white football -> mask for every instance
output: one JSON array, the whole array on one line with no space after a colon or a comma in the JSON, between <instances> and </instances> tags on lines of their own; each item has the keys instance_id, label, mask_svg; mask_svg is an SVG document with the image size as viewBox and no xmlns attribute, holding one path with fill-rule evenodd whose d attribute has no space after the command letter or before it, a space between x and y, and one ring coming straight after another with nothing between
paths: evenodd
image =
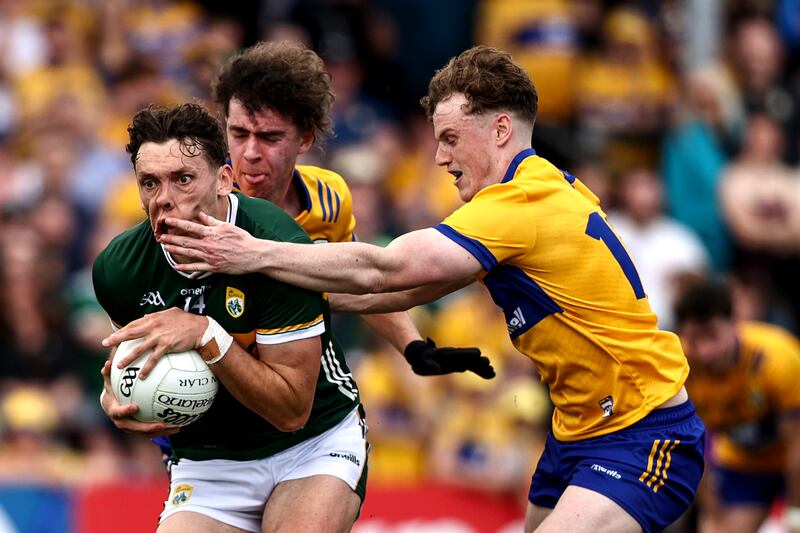
<instances>
[{"instance_id":1,"label":"white football","mask_svg":"<svg viewBox=\"0 0 800 533\"><path fill-rule=\"evenodd\" d=\"M117 363L144 340L140 338L120 343L115 353L110 372L110 379L113 393L119 402L124 405L135 403L140 409L131 417L143 422L163 422L169 427L178 427L185 426L195 421L210 408L218 389L217 379L202 357L194 350L167 354L160 359L145 380L138 379L138 374L151 352L149 351L124 368L117 368Z\"/></svg>"}]
</instances>

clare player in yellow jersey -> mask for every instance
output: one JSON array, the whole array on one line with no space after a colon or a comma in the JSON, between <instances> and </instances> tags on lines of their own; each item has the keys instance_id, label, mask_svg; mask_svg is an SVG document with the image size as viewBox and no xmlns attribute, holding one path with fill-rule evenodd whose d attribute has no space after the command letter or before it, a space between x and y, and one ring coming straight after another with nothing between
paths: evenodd
<instances>
[{"instance_id":1,"label":"clare player in yellow jersey","mask_svg":"<svg viewBox=\"0 0 800 533\"><path fill-rule=\"evenodd\" d=\"M336 305L354 312L381 312L404 309L432 300L475 281L483 282L506 317L508 331L517 349L533 361L554 402L553 429L531 483L525 531L618 532L659 531L679 517L692 501L703 470L704 428L683 388L689 369L677 336L659 330L633 262L591 192L583 184L536 155L531 146L538 97L530 77L504 52L479 45L462 53L437 72L422 103L432 121L438 145L436 163L448 169L465 204L437 226L401 236L384 248L358 243L334 243L305 247L255 239L231 225L203 216L201 224L167 220L185 235L162 237L165 248L197 258L183 269L220 272L260 271L280 280L316 290L346 293Z\"/></svg>"},{"instance_id":2,"label":"clare player in yellow jersey","mask_svg":"<svg viewBox=\"0 0 800 533\"><path fill-rule=\"evenodd\" d=\"M763 323L737 321L733 319L731 296L726 286L714 283L704 283L687 290L675 306L679 333L693 370L687 382L688 391L711 435L707 470L700 499L700 532L755 533L765 520L775 499L784 495L787 506L785 516L787 529L793 533L800 532L800 345L797 339L783 329Z\"/></svg>"}]
</instances>

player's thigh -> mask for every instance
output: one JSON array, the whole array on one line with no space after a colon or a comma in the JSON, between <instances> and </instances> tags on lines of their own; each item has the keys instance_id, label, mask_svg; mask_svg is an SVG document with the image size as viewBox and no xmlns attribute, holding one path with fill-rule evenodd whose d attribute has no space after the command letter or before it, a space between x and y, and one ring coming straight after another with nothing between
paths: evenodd
<instances>
[{"instance_id":1,"label":"player's thigh","mask_svg":"<svg viewBox=\"0 0 800 533\"><path fill-rule=\"evenodd\" d=\"M197 533L249 533L248 530L241 529L219 521L205 515L189 511L182 511L171 515L164 519L158 526L157 533L184 533L188 532Z\"/></svg>"},{"instance_id":2,"label":"player's thigh","mask_svg":"<svg viewBox=\"0 0 800 533\"><path fill-rule=\"evenodd\" d=\"M549 515L553 510L552 508L535 505L530 502L528 504L525 518L524 533L532 533Z\"/></svg>"},{"instance_id":3,"label":"player's thigh","mask_svg":"<svg viewBox=\"0 0 800 533\"><path fill-rule=\"evenodd\" d=\"M360 510L361 499L355 491L341 479L326 475L317 475L298 479L284 481L277 485L266 504L262 526L263 533L287 533L305 531L320 533L343 533L351 530Z\"/></svg>"},{"instance_id":4,"label":"player's thigh","mask_svg":"<svg viewBox=\"0 0 800 533\"><path fill-rule=\"evenodd\" d=\"M569 486L563 493L555 507L535 531L539 533L560 533L566 531L573 533L639 533L643 530L638 522L621 507L609 498L599 493L577 486Z\"/></svg>"}]
</instances>

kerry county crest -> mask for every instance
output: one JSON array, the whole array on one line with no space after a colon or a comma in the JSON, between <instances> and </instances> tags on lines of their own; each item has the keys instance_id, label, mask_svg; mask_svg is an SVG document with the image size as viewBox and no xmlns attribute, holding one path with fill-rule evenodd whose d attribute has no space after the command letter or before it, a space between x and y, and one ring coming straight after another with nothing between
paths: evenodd
<instances>
[{"instance_id":1,"label":"kerry county crest","mask_svg":"<svg viewBox=\"0 0 800 533\"><path fill-rule=\"evenodd\" d=\"M176 507L188 501L192 495L193 489L192 485L186 484L179 484L174 487L172 492L170 495L170 501L172 506Z\"/></svg>"},{"instance_id":2,"label":"kerry county crest","mask_svg":"<svg viewBox=\"0 0 800 533\"><path fill-rule=\"evenodd\" d=\"M233 287L226 287L226 311L234 318L239 318L244 313L245 300L245 296L243 292Z\"/></svg>"}]
</instances>

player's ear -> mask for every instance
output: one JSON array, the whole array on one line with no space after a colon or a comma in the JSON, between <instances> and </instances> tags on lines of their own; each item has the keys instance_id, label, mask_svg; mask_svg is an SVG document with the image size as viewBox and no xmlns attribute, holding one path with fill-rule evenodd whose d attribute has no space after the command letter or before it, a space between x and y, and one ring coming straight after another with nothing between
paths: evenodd
<instances>
[{"instance_id":1,"label":"player's ear","mask_svg":"<svg viewBox=\"0 0 800 533\"><path fill-rule=\"evenodd\" d=\"M217 190L217 196L226 196L233 190L233 171L231 165L226 164L219 167L218 173Z\"/></svg>"},{"instance_id":2,"label":"player's ear","mask_svg":"<svg viewBox=\"0 0 800 533\"><path fill-rule=\"evenodd\" d=\"M494 117L492 126L494 139L496 146L502 146L508 142L511 138L513 130L513 125L511 117L508 113L500 113Z\"/></svg>"},{"instance_id":3,"label":"player's ear","mask_svg":"<svg viewBox=\"0 0 800 533\"><path fill-rule=\"evenodd\" d=\"M310 132L301 134L301 143L299 147L298 154L303 154L307 152L312 146L314 142L314 137L313 133Z\"/></svg>"}]
</instances>

